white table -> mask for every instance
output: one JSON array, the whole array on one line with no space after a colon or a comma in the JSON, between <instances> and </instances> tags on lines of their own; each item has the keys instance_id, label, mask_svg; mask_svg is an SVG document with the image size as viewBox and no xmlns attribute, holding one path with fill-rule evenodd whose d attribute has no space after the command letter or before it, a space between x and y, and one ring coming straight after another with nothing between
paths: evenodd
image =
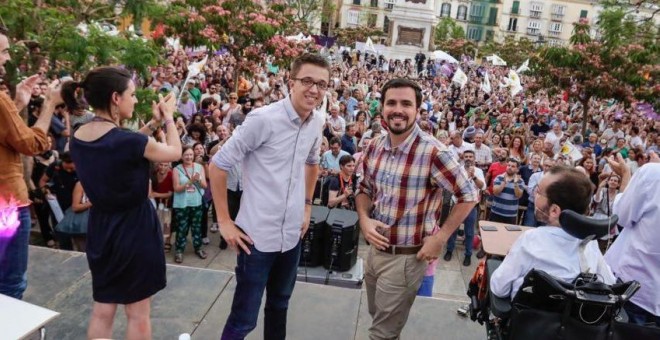
<instances>
[{"instance_id":1,"label":"white table","mask_svg":"<svg viewBox=\"0 0 660 340\"><path fill-rule=\"evenodd\" d=\"M22 339L31 335L38 331L47 323L59 315L57 312L19 300L0 294L0 340L9 340Z\"/></svg>"}]
</instances>

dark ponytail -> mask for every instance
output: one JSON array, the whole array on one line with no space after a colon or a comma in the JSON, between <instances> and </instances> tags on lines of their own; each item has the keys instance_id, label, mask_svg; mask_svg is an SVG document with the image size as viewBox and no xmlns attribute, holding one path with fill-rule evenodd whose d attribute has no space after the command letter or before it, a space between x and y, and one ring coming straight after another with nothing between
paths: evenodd
<instances>
[{"instance_id":1,"label":"dark ponytail","mask_svg":"<svg viewBox=\"0 0 660 340\"><path fill-rule=\"evenodd\" d=\"M76 95L77 88L82 88L82 84L78 82L72 81L67 81L62 84L61 93L62 98L69 112L73 112L75 110L79 109L80 105Z\"/></svg>"}]
</instances>

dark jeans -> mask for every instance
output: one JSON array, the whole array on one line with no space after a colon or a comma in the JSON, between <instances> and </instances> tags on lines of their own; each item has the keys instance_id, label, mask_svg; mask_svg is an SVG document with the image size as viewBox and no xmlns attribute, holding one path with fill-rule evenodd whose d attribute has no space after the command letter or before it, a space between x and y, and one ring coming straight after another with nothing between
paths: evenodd
<instances>
[{"instance_id":1,"label":"dark jeans","mask_svg":"<svg viewBox=\"0 0 660 340\"><path fill-rule=\"evenodd\" d=\"M534 202L529 201L528 203L527 210L525 211L523 223L524 226L533 227L537 227L537 222L535 218L535 206Z\"/></svg>"},{"instance_id":2,"label":"dark jeans","mask_svg":"<svg viewBox=\"0 0 660 340\"><path fill-rule=\"evenodd\" d=\"M464 221L465 241L464 239L465 251L465 256L469 258L472 254L473 241L475 232L476 223L477 223L479 208L477 204L473 209L468 215ZM450 237L447 242L447 252L453 252L458 231L457 229Z\"/></svg>"},{"instance_id":3,"label":"dark jeans","mask_svg":"<svg viewBox=\"0 0 660 340\"><path fill-rule=\"evenodd\" d=\"M28 260L28 251L29 237L31 225L30 211L29 207L23 207L18 210L20 224L14 235L0 234L0 293L18 299L22 299L23 294L27 286L27 275L26 275Z\"/></svg>"},{"instance_id":4,"label":"dark jeans","mask_svg":"<svg viewBox=\"0 0 660 340\"><path fill-rule=\"evenodd\" d=\"M47 243L52 240L54 240L53 229L51 226L52 217L51 219L52 214L49 205L46 203L35 203L31 206L33 206L39 225L42 237L45 243Z\"/></svg>"},{"instance_id":5,"label":"dark jeans","mask_svg":"<svg viewBox=\"0 0 660 340\"><path fill-rule=\"evenodd\" d=\"M244 339L256 326L258 316L264 289L266 290L266 296L264 326L264 340L286 339L286 324L288 305L295 284L298 264L300 255L300 242L294 248L283 253L277 252L260 252L253 246L249 246L251 254L249 255L242 251L237 257L236 276L237 285L235 291L230 314L224 328L221 340L227 340Z\"/></svg>"},{"instance_id":6,"label":"dark jeans","mask_svg":"<svg viewBox=\"0 0 660 340\"><path fill-rule=\"evenodd\" d=\"M645 310L635 304L631 302L627 302L624 308L629 317L629 322L639 325L655 327L660 327L660 316L656 316Z\"/></svg>"},{"instance_id":7,"label":"dark jeans","mask_svg":"<svg viewBox=\"0 0 660 340\"><path fill-rule=\"evenodd\" d=\"M499 215L491 211L490 218L488 219L492 222L494 222L503 223L516 225L517 223L517 217L515 216L508 217Z\"/></svg>"}]
</instances>

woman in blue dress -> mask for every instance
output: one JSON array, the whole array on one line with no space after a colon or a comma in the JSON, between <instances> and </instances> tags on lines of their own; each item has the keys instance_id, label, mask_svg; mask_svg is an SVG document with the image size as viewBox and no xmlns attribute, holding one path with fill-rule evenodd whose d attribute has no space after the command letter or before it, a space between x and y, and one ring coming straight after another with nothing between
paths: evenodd
<instances>
[{"instance_id":1,"label":"woman in blue dress","mask_svg":"<svg viewBox=\"0 0 660 340\"><path fill-rule=\"evenodd\" d=\"M127 318L126 339L151 339L150 312L150 297L166 286L166 271L161 227L154 209L148 198L150 162L169 162L177 160L181 153L181 145L172 117L175 107L175 98L171 95L160 99L160 103L152 103L153 119L137 133L119 128L121 120L131 119L136 102L135 86L128 71L113 67L101 67L93 70L80 82L69 82L64 84L62 92L70 112L77 109L76 93L81 90L86 100L95 110L95 119L77 129L70 143L70 150L81 182L92 205L89 217L86 253L91 273L94 304L88 330L88 338L112 338L112 328L117 305L124 304ZM166 128L166 143L157 143L153 138L149 138L160 125Z\"/></svg>"}]
</instances>

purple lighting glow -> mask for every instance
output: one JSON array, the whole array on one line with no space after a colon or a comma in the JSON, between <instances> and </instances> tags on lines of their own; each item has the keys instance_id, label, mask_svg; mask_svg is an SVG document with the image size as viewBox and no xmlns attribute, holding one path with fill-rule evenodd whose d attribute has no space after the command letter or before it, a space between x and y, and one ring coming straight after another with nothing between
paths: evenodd
<instances>
[{"instance_id":1,"label":"purple lighting glow","mask_svg":"<svg viewBox=\"0 0 660 340\"><path fill-rule=\"evenodd\" d=\"M19 214L19 206L17 202L13 199L8 202L0 198L0 241L4 239L8 239L13 237L20 225Z\"/></svg>"}]
</instances>

